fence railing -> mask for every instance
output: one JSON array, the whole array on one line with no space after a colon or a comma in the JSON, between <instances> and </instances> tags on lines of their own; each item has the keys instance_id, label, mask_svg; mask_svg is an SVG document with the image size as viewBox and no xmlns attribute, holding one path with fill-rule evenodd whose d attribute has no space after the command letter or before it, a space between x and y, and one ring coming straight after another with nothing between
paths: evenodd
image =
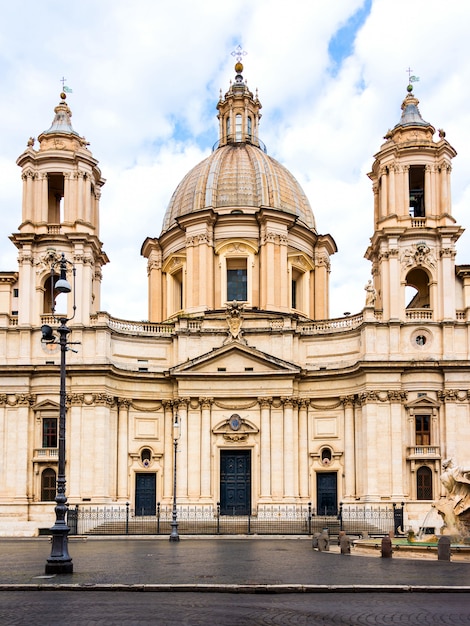
<instances>
[{"instance_id":1,"label":"fence railing","mask_svg":"<svg viewBox=\"0 0 470 626\"><path fill-rule=\"evenodd\" d=\"M328 528L330 535L338 535L340 531L357 536L376 536L385 535L392 531L397 534L403 526L403 507L386 507L340 506L338 515L316 515L311 503L303 506L280 506L264 507L249 515L221 515L220 506L177 506L178 533L183 535L310 535ZM76 506L68 510L68 524L71 530L70 534L115 535L169 535L171 531L172 507L157 504L155 514L139 514L128 503L124 506L112 507L97 506L93 507Z\"/></svg>"}]
</instances>

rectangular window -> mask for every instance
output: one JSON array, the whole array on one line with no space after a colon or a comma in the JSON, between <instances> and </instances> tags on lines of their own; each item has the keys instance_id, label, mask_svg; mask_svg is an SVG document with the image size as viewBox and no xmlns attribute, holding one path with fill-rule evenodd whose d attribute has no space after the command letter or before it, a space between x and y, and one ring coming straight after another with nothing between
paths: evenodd
<instances>
[{"instance_id":1,"label":"rectangular window","mask_svg":"<svg viewBox=\"0 0 470 626\"><path fill-rule=\"evenodd\" d=\"M245 257L241 259L227 259L227 302L236 301L247 301L247 261Z\"/></svg>"},{"instance_id":2,"label":"rectangular window","mask_svg":"<svg viewBox=\"0 0 470 626\"><path fill-rule=\"evenodd\" d=\"M42 424L42 448L57 448L57 418L44 418Z\"/></svg>"},{"instance_id":3,"label":"rectangular window","mask_svg":"<svg viewBox=\"0 0 470 626\"><path fill-rule=\"evenodd\" d=\"M415 415L415 437L417 446L422 445L430 445L431 441L431 432L430 428L431 422L431 415Z\"/></svg>"},{"instance_id":4,"label":"rectangular window","mask_svg":"<svg viewBox=\"0 0 470 626\"><path fill-rule=\"evenodd\" d=\"M297 308L297 282L296 280L292 280L291 287L292 306L293 310Z\"/></svg>"}]
</instances>

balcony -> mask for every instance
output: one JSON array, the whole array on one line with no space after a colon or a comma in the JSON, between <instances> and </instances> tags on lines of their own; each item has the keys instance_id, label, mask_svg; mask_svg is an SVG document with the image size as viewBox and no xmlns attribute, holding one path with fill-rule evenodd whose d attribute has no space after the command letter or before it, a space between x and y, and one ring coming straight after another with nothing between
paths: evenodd
<instances>
[{"instance_id":1,"label":"balcony","mask_svg":"<svg viewBox=\"0 0 470 626\"><path fill-rule=\"evenodd\" d=\"M58 459L58 448L41 448L39 449L34 449L33 460L35 462L56 462Z\"/></svg>"},{"instance_id":2,"label":"balcony","mask_svg":"<svg viewBox=\"0 0 470 626\"><path fill-rule=\"evenodd\" d=\"M407 448L407 459L414 459L418 460L431 459L440 459L440 446L424 445L419 446L412 446Z\"/></svg>"}]
</instances>

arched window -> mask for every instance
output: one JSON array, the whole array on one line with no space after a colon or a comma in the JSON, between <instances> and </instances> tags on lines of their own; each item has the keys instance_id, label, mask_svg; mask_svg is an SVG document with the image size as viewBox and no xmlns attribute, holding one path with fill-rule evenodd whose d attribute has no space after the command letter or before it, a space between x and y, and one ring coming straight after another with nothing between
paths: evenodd
<instances>
[{"instance_id":1,"label":"arched window","mask_svg":"<svg viewBox=\"0 0 470 626\"><path fill-rule=\"evenodd\" d=\"M46 468L41 475L41 501L54 501L56 494L56 472L50 468Z\"/></svg>"},{"instance_id":2,"label":"arched window","mask_svg":"<svg viewBox=\"0 0 470 626\"><path fill-rule=\"evenodd\" d=\"M417 500L433 500L432 477L432 473L431 469L425 466L423 466L418 469L416 476L417 484Z\"/></svg>"},{"instance_id":3,"label":"arched window","mask_svg":"<svg viewBox=\"0 0 470 626\"><path fill-rule=\"evenodd\" d=\"M410 309L423 308L430 308L429 276L423 269L415 268L408 273L406 279L406 289L407 299L406 308Z\"/></svg>"},{"instance_id":4,"label":"arched window","mask_svg":"<svg viewBox=\"0 0 470 626\"><path fill-rule=\"evenodd\" d=\"M237 113L236 118L236 141L242 141L242 115Z\"/></svg>"},{"instance_id":5,"label":"arched window","mask_svg":"<svg viewBox=\"0 0 470 626\"><path fill-rule=\"evenodd\" d=\"M229 115L226 119L226 137L227 139L230 137L231 127L231 121Z\"/></svg>"},{"instance_id":6,"label":"arched window","mask_svg":"<svg viewBox=\"0 0 470 626\"><path fill-rule=\"evenodd\" d=\"M227 259L227 302L236 301L247 301L248 297L247 291L247 258L241 257L236 257Z\"/></svg>"},{"instance_id":7,"label":"arched window","mask_svg":"<svg viewBox=\"0 0 470 626\"><path fill-rule=\"evenodd\" d=\"M247 119L247 133L250 140L252 137L252 119L253 118L249 117Z\"/></svg>"}]
</instances>

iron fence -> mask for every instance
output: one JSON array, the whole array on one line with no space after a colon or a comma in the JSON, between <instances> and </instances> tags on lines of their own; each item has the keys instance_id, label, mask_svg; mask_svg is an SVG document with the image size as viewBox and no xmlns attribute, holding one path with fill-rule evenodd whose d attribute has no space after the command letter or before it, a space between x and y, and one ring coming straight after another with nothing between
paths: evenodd
<instances>
[{"instance_id":1,"label":"iron fence","mask_svg":"<svg viewBox=\"0 0 470 626\"><path fill-rule=\"evenodd\" d=\"M219 506L177 506L178 533L182 535L311 535L327 528L330 535L335 536L341 531L358 536L376 536L385 535L392 531L396 534L403 523L403 508L391 507L340 506L338 515L330 516L316 515L315 509L310 504L302 506L260 506L255 513L248 515L221 515ZM71 530L70 534L93 535L169 535L171 531L172 507L158 504L153 515L143 515L135 511L127 502L125 506L111 507L100 506L92 507L77 506L69 509L67 521Z\"/></svg>"}]
</instances>

